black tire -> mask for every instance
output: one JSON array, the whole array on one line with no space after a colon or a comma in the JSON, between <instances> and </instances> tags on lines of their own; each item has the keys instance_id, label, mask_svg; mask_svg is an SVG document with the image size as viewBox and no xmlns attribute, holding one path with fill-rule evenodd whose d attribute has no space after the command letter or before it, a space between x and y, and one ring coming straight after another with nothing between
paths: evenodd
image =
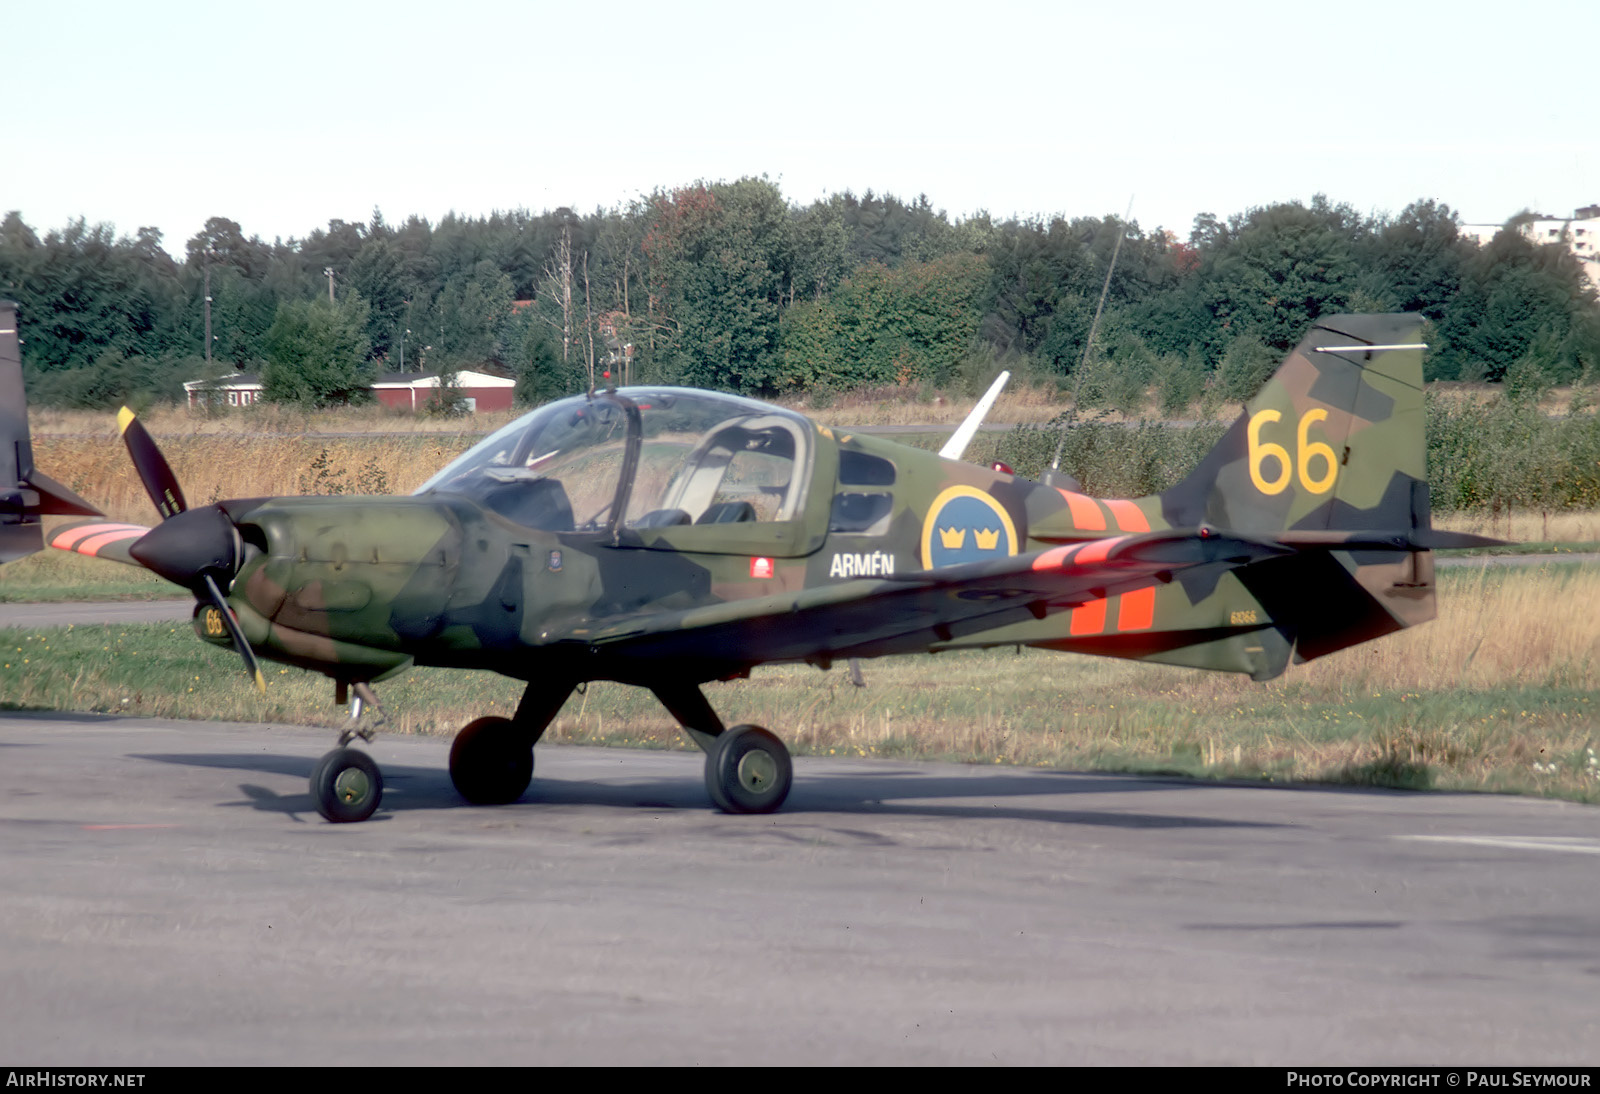
<instances>
[{"instance_id":1,"label":"black tire","mask_svg":"<svg viewBox=\"0 0 1600 1094\"><path fill-rule=\"evenodd\" d=\"M532 746L525 734L518 731L510 720L498 717L487 717L473 721L458 732L451 749L449 767L451 779L458 792L469 802L482 805L507 804L515 801L527 790L535 767Z\"/></svg>"},{"instance_id":2,"label":"black tire","mask_svg":"<svg viewBox=\"0 0 1600 1094\"><path fill-rule=\"evenodd\" d=\"M706 783L709 795L716 806L726 812L739 814L770 813L782 807L792 784L792 763L787 749L777 737L762 727L751 725L739 725L725 731L717 737L706 758Z\"/></svg>"},{"instance_id":3,"label":"black tire","mask_svg":"<svg viewBox=\"0 0 1600 1094\"><path fill-rule=\"evenodd\" d=\"M310 780L310 790L318 812L330 822L343 823L365 821L378 807L382 798L383 780L378 766L368 753L355 749L341 748L325 754L314 767Z\"/></svg>"}]
</instances>

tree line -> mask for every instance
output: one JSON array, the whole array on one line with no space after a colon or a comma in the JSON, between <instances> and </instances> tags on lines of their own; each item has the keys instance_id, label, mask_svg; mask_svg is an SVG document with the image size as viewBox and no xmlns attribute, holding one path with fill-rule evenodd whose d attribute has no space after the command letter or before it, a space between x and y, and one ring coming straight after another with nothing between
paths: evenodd
<instances>
[{"instance_id":1,"label":"tree line","mask_svg":"<svg viewBox=\"0 0 1600 1094\"><path fill-rule=\"evenodd\" d=\"M121 236L109 225L76 221L40 235L14 210L0 224L0 294L18 300L29 396L42 405L94 407L181 397L183 381L237 370L261 372L269 399L316 404L356 400L377 371L488 369L515 376L527 402L585 389L608 367L624 382L682 383L767 396L883 385L980 386L1001 365L1038 379L1054 378L1084 405L1140 407L1153 387L1165 407L1181 408L1208 391L1230 400L1248 396L1318 315L1349 311L1419 311L1428 318L1428 378L1560 383L1600 374L1600 308L1578 262L1563 245L1534 245L1511 223L1482 248L1464 236L1449 206L1421 199L1395 215L1366 215L1322 197L1197 218L1186 239L1111 216L952 220L926 200L847 192L799 206L765 178L662 190L626 205L582 215L568 208L388 223L377 210L366 225L335 220L300 239L268 243L215 216L172 258L155 228Z\"/></svg>"}]
</instances>

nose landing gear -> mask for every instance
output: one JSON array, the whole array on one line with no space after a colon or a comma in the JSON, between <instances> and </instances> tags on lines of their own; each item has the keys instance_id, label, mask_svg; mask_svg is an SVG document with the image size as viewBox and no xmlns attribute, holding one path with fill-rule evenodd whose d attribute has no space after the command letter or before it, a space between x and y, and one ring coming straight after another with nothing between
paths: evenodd
<instances>
[{"instance_id":1,"label":"nose landing gear","mask_svg":"<svg viewBox=\"0 0 1600 1094\"><path fill-rule=\"evenodd\" d=\"M358 737L369 744L375 735L376 727L386 720L383 710L370 686L363 681L353 685L355 696L351 703L350 725L339 736L338 747L321 757L313 769L310 778L310 791L318 813L331 823L363 822L372 815L381 802L383 787L381 772L369 753L347 746ZM375 710L376 716L371 727L357 724L368 704ZM342 681L337 689L341 700L345 689Z\"/></svg>"}]
</instances>

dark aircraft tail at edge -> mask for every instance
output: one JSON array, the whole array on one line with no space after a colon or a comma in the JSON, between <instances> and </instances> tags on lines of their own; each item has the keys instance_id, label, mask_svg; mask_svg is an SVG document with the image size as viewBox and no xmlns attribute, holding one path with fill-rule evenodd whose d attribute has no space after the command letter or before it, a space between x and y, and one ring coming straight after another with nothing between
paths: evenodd
<instances>
[{"instance_id":1,"label":"dark aircraft tail at edge","mask_svg":"<svg viewBox=\"0 0 1600 1094\"><path fill-rule=\"evenodd\" d=\"M34 465L21 366L16 304L7 300L0 300L0 562L16 560L43 548L41 516L46 515L100 515L100 511L71 490L39 471Z\"/></svg>"}]
</instances>

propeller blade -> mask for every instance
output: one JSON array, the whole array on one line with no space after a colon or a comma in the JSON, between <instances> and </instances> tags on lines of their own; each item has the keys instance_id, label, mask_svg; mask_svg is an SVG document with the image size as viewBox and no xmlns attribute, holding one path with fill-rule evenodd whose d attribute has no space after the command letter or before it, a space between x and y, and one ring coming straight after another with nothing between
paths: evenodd
<instances>
[{"instance_id":1,"label":"propeller blade","mask_svg":"<svg viewBox=\"0 0 1600 1094\"><path fill-rule=\"evenodd\" d=\"M130 409L123 406L117 416L122 437L144 487L163 519L182 513L188 508L177 479L152 437Z\"/></svg>"},{"instance_id":2,"label":"propeller blade","mask_svg":"<svg viewBox=\"0 0 1600 1094\"><path fill-rule=\"evenodd\" d=\"M243 659L247 673L251 676L258 691L265 693L264 678L253 650L245 638L239 625L211 575L207 573L202 575L203 590L209 603L216 609L229 633L235 647Z\"/></svg>"}]
</instances>

